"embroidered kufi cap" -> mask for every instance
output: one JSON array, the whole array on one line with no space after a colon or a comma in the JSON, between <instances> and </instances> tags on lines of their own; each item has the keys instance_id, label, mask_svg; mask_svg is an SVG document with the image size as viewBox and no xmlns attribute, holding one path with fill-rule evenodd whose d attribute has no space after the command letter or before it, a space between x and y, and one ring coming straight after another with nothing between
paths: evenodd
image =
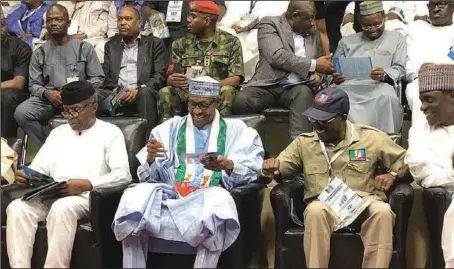
<instances>
[{"instance_id":1,"label":"embroidered kufi cap","mask_svg":"<svg viewBox=\"0 0 454 269\"><path fill-rule=\"evenodd\" d=\"M76 104L88 99L94 95L95 94L95 90L91 83L90 83L86 81L74 81L62 87L61 96L62 101L63 105L71 105Z\"/></svg>"},{"instance_id":2,"label":"embroidered kufi cap","mask_svg":"<svg viewBox=\"0 0 454 269\"><path fill-rule=\"evenodd\" d=\"M208 97L212 97L214 98L219 97L220 93L221 84L216 80L210 77L206 76L202 76L202 77L195 78L190 80L189 85L189 95L194 96Z\"/></svg>"},{"instance_id":3,"label":"embroidered kufi cap","mask_svg":"<svg viewBox=\"0 0 454 269\"><path fill-rule=\"evenodd\" d=\"M360 5L360 15L364 16L373 14L381 12L385 11L384 10L382 1L363 1Z\"/></svg>"},{"instance_id":4,"label":"embroidered kufi cap","mask_svg":"<svg viewBox=\"0 0 454 269\"><path fill-rule=\"evenodd\" d=\"M426 63L421 66L418 77L419 79L419 92L436 91L454 91L454 64L436 64Z\"/></svg>"}]
</instances>

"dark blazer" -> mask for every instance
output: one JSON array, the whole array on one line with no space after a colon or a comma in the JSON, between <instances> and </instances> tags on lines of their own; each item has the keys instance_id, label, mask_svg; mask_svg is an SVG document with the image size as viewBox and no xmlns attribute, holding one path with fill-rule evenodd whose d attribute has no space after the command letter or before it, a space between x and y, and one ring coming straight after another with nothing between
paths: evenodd
<instances>
[{"instance_id":1,"label":"dark blazer","mask_svg":"<svg viewBox=\"0 0 454 269\"><path fill-rule=\"evenodd\" d=\"M312 34L304 37L305 43L306 59L295 55L295 47L293 35L293 31L288 22L284 14L280 16L266 17L262 18L258 26L258 35L257 35L259 51L259 60L255 73L246 86L262 87L275 85L285 81L290 73L296 73L303 77L308 77L311 60L322 56L322 48L321 43L320 34L317 30Z\"/></svg>"},{"instance_id":2,"label":"dark blazer","mask_svg":"<svg viewBox=\"0 0 454 269\"><path fill-rule=\"evenodd\" d=\"M165 53L165 46L162 40L153 36L141 36L139 41L137 65L137 70L138 86L145 85L149 88L158 91L165 86L166 80L167 63ZM120 71L122 56L123 52L122 47L122 37L119 35L115 35L105 45L105 50L103 68L105 74L104 89L112 90L118 86L119 75Z\"/></svg>"}]
</instances>

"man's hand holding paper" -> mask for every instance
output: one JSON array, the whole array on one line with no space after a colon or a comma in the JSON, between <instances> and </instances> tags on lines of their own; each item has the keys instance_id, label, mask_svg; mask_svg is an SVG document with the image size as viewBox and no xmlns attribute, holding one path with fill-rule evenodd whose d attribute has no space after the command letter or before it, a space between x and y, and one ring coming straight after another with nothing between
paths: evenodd
<instances>
[{"instance_id":1,"label":"man's hand holding paper","mask_svg":"<svg viewBox=\"0 0 454 269\"><path fill-rule=\"evenodd\" d=\"M173 87L178 88L187 88L188 86L188 77L187 79L186 75L178 73L174 73L170 75L168 79L168 84Z\"/></svg>"},{"instance_id":2,"label":"man's hand holding paper","mask_svg":"<svg viewBox=\"0 0 454 269\"><path fill-rule=\"evenodd\" d=\"M166 151L164 148L164 147L163 143L155 139L152 139L148 141L147 146L147 159L149 163L153 163L157 157L166 157Z\"/></svg>"}]
</instances>

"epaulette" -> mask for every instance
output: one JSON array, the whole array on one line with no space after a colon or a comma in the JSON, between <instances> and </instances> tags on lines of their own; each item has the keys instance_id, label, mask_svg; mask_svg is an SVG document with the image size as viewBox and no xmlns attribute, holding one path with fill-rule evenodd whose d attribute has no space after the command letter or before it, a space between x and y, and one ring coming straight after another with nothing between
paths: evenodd
<instances>
[{"instance_id":1,"label":"epaulette","mask_svg":"<svg viewBox=\"0 0 454 269\"><path fill-rule=\"evenodd\" d=\"M298 136L309 137L314 137L315 135L315 133L313 132L309 132L311 133L303 133Z\"/></svg>"},{"instance_id":2,"label":"epaulette","mask_svg":"<svg viewBox=\"0 0 454 269\"><path fill-rule=\"evenodd\" d=\"M367 125L361 124L357 124L358 127L359 125L360 129L369 130L375 131L380 133L384 133L384 132L374 127Z\"/></svg>"}]
</instances>

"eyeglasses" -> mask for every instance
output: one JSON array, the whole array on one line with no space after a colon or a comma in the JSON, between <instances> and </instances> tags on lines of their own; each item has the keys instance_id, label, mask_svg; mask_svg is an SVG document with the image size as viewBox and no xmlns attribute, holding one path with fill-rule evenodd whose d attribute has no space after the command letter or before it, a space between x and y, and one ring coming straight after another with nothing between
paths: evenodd
<instances>
[{"instance_id":1,"label":"eyeglasses","mask_svg":"<svg viewBox=\"0 0 454 269\"><path fill-rule=\"evenodd\" d=\"M211 103L207 103L199 102L201 103L194 102L190 102L192 101L188 102L188 107L191 109L195 109L197 107L203 111L204 111L210 107L211 105L215 103L215 101L209 102Z\"/></svg>"},{"instance_id":2,"label":"eyeglasses","mask_svg":"<svg viewBox=\"0 0 454 269\"><path fill-rule=\"evenodd\" d=\"M70 111L64 110L66 111L61 112L61 115L66 118L69 118L69 116L76 117L78 117L81 112L89 105L95 103L90 102L81 107L80 109L76 110L68 110Z\"/></svg>"},{"instance_id":3,"label":"eyeglasses","mask_svg":"<svg viewBox=\"0 0 454 269\"><path fill-rule=\"evenodd\" d=\"M321 126L326 126L336 119L336 117L334 117L328 120L322 121L321 121L310 118L308 118L311 123L314 124Z\"/></svg>"},{"instance_id":4,"label":"eyeglasses","mask_svg":"<svg viewBox=\"0 0 454 269\"><path fill-rule=\"evenodd\" d=\"M446 7L449 3L445 1L441 2L434 2L436 3L432 2L428 3L427 6L430 9L434 9L438 7L438 8L442 8Z\"/></svg>"},{"instance_id":5,"label":"eyeglasses","mask_svg":"<svg viewBox=\"0 0 454 269\"><path fill-rule=\"evenodd\" d=\"M384 25L385 21L385 19L383 19L381 23L375 23L371 25L362 26L360 27L364 30L367 30L375 28L380 28Z\"/></svg>"}]
</instances>

